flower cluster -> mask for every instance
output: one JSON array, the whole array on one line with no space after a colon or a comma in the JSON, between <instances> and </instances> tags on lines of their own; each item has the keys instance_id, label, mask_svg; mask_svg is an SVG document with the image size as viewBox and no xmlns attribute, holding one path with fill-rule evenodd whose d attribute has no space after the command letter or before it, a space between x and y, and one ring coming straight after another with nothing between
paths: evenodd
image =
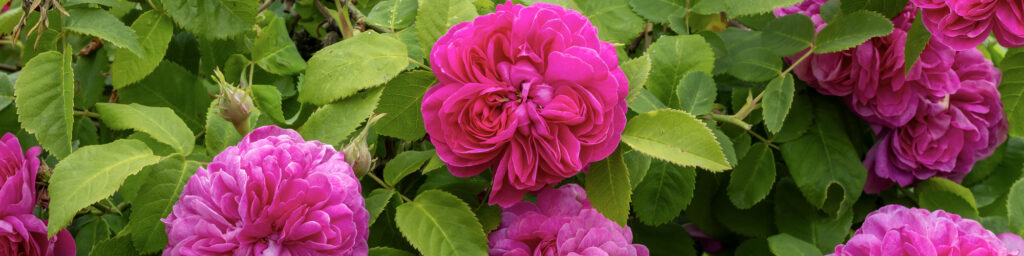
<instances>
[{"instance_id":1,"label":"flower cluster","mask_svg":"<svg viewBox=\"0 0 1024 256\"><path fill-rule=\"evenodd\" d=\"M368 223L369 216L364 204L360 184L349 165L345 162L343 153L335 151L331 146L315 141L304 141L297 132L273 126L263 126L246 135L238 145L229 147L215 157L207 168L199 168L196 174L190 178L172 212L164 221L169 242L163 255L367 255Z\"/></svg>"},{"instance_id":2,"label":"flower cluster","mask_svg":"<svg viewBox=\"0 0 1024 256\"><path fill-rule=\"evenodd\" d=\"M623 227L605 217L591 206L583 188L575 184L568 184L557 189L549 187L539 192L536 204L529 202L520 202L504 209L502 213L502 222L498 229L489 234L489 255L640 255L645 256L650 254L645 246L632 243L632 233L629 227Z\"/></svg>"},{"instance_id":3,"label":"flower cluster","mask_svg":"<svg viewBox=\"0 0 1024 256\"><path fill-rule=\"evenodd\" d=\"M920 7L922 12L923 25L940 41L958 50L970 49L982 43L990 34L994 34L999 43L1007 47L1019 47L1024 46L1024 2L1017 0L911 0L912 5Z\"/></svg>"},{"instance_id":4,"label":"flower cluster","mask_svg":"<svg viewBox=\"0 0 1024 256\"><path fill-rule=\"evenodd\" d=\"M36 204L35 184L36 176L40 163L38 156L41 152L40 147L33 147L24 153L18 140L13 134L7 133L0 140L0 255L27 255L32 256L75 255L76 246L72 237L66 229L60 231L51 239L47 239L47 231L46 222L33 215L33 209Z\"/></svg>"},{"instance_id":5,"label":"flower cluster","mask_svg":"<svg viewBox=\"0 0 1024 256\"><path fill-rule=\"evenodd\" d=\"M494 180L489 203L507 206L517 203L527 192L536 191L574 175L587 167L589 163L605 158L616 148L625 125L627 79L619 67L617 54L612 44L598 40L596 28L580 13L554 5L538 3L528 7L508 3L497 6L495 12L454 26L438 40L431 52L430 65L440 83L427 90L422 103L422 112L427 132L440 157L455 176L466 177L476 175L493 166Z\"/></svg>"},{"instance_id":6,"label":"flower cluster","mask_svg":"<svg viewBox=\"0 0 1024 256\"><path fill-rule=\"evenodd\" d=\"M909 6L893 18L894 30L890 35L874 38L849 50L825 54L812 54L794 68L794 73L802 80L823 94L839 96L854 113L871 124L879 140L871 149L864 162L869 170L865 192L877 193L894 184L906 186L916 181L938 176L960 181L977 161L988 156L1006 137L1007 125L997 89L1001 75L999 71L975 49L959 51L936 39L929 41L917 61L909 71L905 69L904 54L907 32L914 18L915 6ZM821 17L819 9L826 0L807 0L795 6L776 9L775 15L803 14L810 16L819 30L827 25ZM797 56L788 59L795 62Z\"/></svg>"},{"instance_id":7,"label":"flower cluster","mask_svg":"<svg viewBox=\"0 0 1024 256\"><path fill-rule=\"evenodd\" d=\"M1016 251L1007 249L1007 245L1019 247L1019 243L1014 245L1011 237L1003 235L1005 241L1012 241L1005 246L1003 241L993 233L983 228L981 224L974 220L961 218L960 216L940 210L932 212L924 209L910 208L900 205L887 205L867 215L861 227L847 243L835 246L835 256L870 255L990 255L994 256L1015 255Z\"/></svg>"}]
</instances>

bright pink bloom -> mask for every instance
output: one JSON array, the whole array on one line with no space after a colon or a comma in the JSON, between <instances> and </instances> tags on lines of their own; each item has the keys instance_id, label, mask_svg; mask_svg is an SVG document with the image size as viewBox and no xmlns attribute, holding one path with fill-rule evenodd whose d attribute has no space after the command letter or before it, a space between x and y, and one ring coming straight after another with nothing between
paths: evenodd
<instances>
[{"instance_id":1,"label":"bright pink bloom","mask_svg":"<svg viewBox=\"0 0 1024 256\"><path fill-rule=\"evenodd\" d=\"M186 185L171 214L164 221L169 242L163 255L367 255L368 215L361 193L360 184L349 165L345 162L343 153L335 151L331 146L315 141L306 141L295 131L274 126L265 126L254 130L235 146L229 147L215 157L207 168L199 168Z\"/></svg>"},{"instance_id":2,"label":"bright pink bloom","mask_svg":"<svg viewBox=\"0 0 1024 256\"><path fill-rule=\"evenodd\" d=\"M1001 241L990 231L983 228L981 224L974 220L961 218L960 216L940 210L932 212L924 209L910 208L900 205L887 205L869 214L862 225L847 243L835 246L835 256L848 256L873 255L884 256L915 255L951 255L996 256L1010 255Z\"/></svg>"},{"instance_id":3,"label":"bright pink bloom","mask_svg":"<svg viewBox=\"0 0 1024 256\"><path fill-rule=\"evenodd\" d=\"M970 49L982 43L992 32L1000 44L1007 47L1019 47L1024 46L1024 2L1017 0L911 0L912 5L922 8L923 25L940 41L958 50Z\"/></svg>"},{"instance_id":4,"label":"bright pink bloom","mask_svg":"<svg viewBox=\"0 0 1024 256\"><path fill-rule=\"evenodd\" d=\"M1012 233L1003 233L996 236L1003 242L1003 243L1009 253L1012 254L1016 253L1016 255L1021 255L1024 251L1024 239L1017 235Z\"/></svg>"},{"instance_id":5,"label":"bright pink bloom","mask_svg":"<svg viewBox=\"0 0 1024 256\"><path fill-rule=\"evenodd\" d=\"M622 256L637 255L645 256L650 254L644 245L632 244L632 233L629 227L623 227L606 218L593 208L587 199L584 189L575 184L567 184L557 189L548 187L540 191L536 204L529 202L520 202L502 210L502 222L498 229L489 234L489 255L523 256L528 255L618 255Z\"/></svg>"},{"instance_id":6,"label":"bright pink bloom","mask_svg":"<svg viewBox=\"0 0 1024 256\"><path fill-rule=\"evenodd\" d=\"M33 147L24 153L18 140L13 134L7 133L0 140L0 255L27 255L31 256L74 255L76 247L70 233L65 229L58 232L53 239L47 239L46 223L33 215L33 209L36 203L35 184L36 176L40 162L38 156L41 152L40 147Z\"/></svg>"},{"instance_id":7,"label":"bright pink bloom","mask_svg":"<svg viewBox=\"0 0 1024 256\"><path fill-rule=\"evenodd\" d=\"M617 146L625 124L627 80L619 66L617 54L612 44L598 40L596 28L580 13L554 5L538 3L528 7L507 3L498 6L495 13L477 17L474 21L457 24L438 40L431 53L431 66L440 83L426 91L422 105L422 112L427 132L439 155L454 175L464 177L477 175L489 167L494 167L494 182L489 202L507 206L519 201L525 193L537 190L576 174L590 163L607 157Z\"/></svg>"},{"instance_id":8,"label":"bright pink bloom","mask_svg":"<svg viewBox=\"0 0 1024 256\"><path fill-rule=\"evenodd\" d=\"M957 53L954 68L961 81L961 88L954 94L942 97L930 96L923 102L915 117L905 125L897 128L875 127L879 140L868 153L864 162L869 171L865 192L878 193L896 183L903 187L934 176L947 178L959 182L969 173L975 162L991 155L995 148L1006 139L1008 127L997 87L1000 80L1000 72L977 49Z\"/></svg>"}]
</instances>

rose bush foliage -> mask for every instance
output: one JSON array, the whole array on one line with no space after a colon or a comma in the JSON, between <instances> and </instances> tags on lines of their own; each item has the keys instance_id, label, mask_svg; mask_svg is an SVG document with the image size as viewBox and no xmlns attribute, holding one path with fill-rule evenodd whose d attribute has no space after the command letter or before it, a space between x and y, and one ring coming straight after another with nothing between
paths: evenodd
<instances>
[{"instance_id":1,"label":"rose bush foliage","mask_svg":"<svg viewBox=\"0 0 1024 256\"><path fill-rule=\"evenodd\" d=\"M161 0L0 0L0 165L0 255L898 255L1024 255L1024 89L1024 6L1017 0L891 1L803 0L511 0Z\"/></svg>"}]
</instances>

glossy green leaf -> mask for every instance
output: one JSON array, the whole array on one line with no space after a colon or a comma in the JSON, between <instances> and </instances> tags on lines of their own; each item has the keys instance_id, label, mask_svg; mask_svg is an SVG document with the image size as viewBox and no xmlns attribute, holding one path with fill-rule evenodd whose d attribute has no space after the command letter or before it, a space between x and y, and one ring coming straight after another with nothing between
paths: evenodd
<instances>
[{"instance_id":1,"label":"glossy green leaf","mask_svg":"<svg viewBox=\"0 0 1024 256\"><path fill-rule=\"evenodd\" d=\"M74 89L74 76L71 64L72 55L69 49L62 54L57 52L48 52L42 53L29 61L22 70L15 84L15 103L17 107L18 121L22 124L22 128L35 136L42 148L59 158L63 158L70 154L72 148L73 116L72 112Z\"/></svg>"},{"instance_id":2,"label":"glossy green leaf","mask_svg":"<svg viewBox=\"0 0 1024 256\"><path fill-rule=\"evenodd\" d=\"M383 179L390 185L397 185L404 177L417 171L434 155L437 154L432 150L428 151L405 151L397 155L386 164L384 168L384 175Z\"/></svg>"},{"instance_id":3,"label":"glossy green leaf","mask_svg":"<svg viewBox=\"0 0 1024 256\"><path fill-rule=\"evenodd\" d=\"M366 21L369 24L386 28L394 31L405 28L411 25L416 18L418 5L416 0L385 0L376 4L367 16Z\"/></svg>"},{"instance_id":4,"label":"glossy green leaf","mask_svg":"<svg viewBox=\"0 0 1024 256\"><path fill-rule=\"evenodd\" d=\"M166 157L155 165L138 194L138 198L133 203L132 211L128 228L132 235L133 244L137 250L143 253L155 252L164 248L167 243L167 235L163 232L152 232L156 230L165 230L165 225L161 220L169 215L190 177L197 171L199 164L192 161L185 161L183 156Z\"/></svg>"},{"instance_id":5,"label":"glossy green leaf","mask_svg":"<svg viewBox=\"0 0 1024 256\"><path fill-rule=\"evenodd\" d=\"M686 13L688 8L687 9L688 2L684 0L630 0L629 3L637 14L639 14L648 20L659 23L668 23L669 19L669 16L679 13Z\"/></svg>"},{"instance_id":6,"label":"glossy green leaf","mask_svg":"<svg viewBox=\"0 0 1024 256\"><path fill-rule=\"evenodd\" d=\"M627 102L632 102L636 99L646 83L651 69L651 61L649 56L645 55L643 56L626 61L620 64L620 67L627 77L629 84L629 92L627 98Z\"/></svg>"},{"instance_id":7,"label":"glossy green leaf","mask_svg":"<svg viewBox=\"0 0 1024 256\"><path fill-rule=\"evenodd\" d=\"M798 113L804 113L800 114L787 115L780 130L775 135L772 139L773 142L783 143L791 141L801 137L808 131L812 124L814 115L809 113L813 113L813 107L810 99L806 93L794 95L792 104L789 112Z\"/></svg>"},{"instance_id":8,"label":"glossy green leaf","mask_svg":"<svg viewBox=\"0 0 1024 256\"><path fill-rule=\"evenodd\" d=\"M153 155L149 148L141 141L128 139L123 139L106 144L82 147L57 164L50 179L49 194L51 198L49 216L49 221L47 225L48 235L52 236L65 227L79 210L112 195L127 177L136 173L146 166L154 164L161 158Z\"/></svg>"},{"instance_id":9,"label":"glossy green leaf","mask_svg":"<svg viewBox=\"0 0 1024 256\"><path fill-rule=\"evenodd\" d=\"M961 216L966 218L977 219L979 218L977 207L974 197L970 190L963 186L947 179L934 177L927 180L921 181L915 185L915 192L917 196L919 206L931 210L937 210L941 209Z\"/></svg>"},{"instance_id":10,"label":"glossy green leaf","mask_svg":"<svg viewBox=\"0 0 1024 256\"><path fill-rule=\"evenodd\" d=\"M140 44L139 39L135 32L111 14L101 9L76 8L68 11L72 18L64 27L64 29L100 38L113 44L120 48L126 49L138 56L145 57L145 52Z\"/></svg>"},{"instance_id":11,"label":"glossy green leaf","mask_svg":"<svg viewBox=\"0 0 1024 256\"><path fill-rule=\"evenodd\" d=\"M623 158L622 149L620 148L604 159L600 161L592 163L589 170L585 176L585 188L588 198L595 209L607 218L616 222L620 225L625 225L629 215L632 187L629 172Z\"/></svg>"},{"instance_id":12,"label":"glossy green leaf","mask_svg":"<svg viewBox=\"0 0 1024 256\"><path fill-rule=\"evenodd\" d=\"M433 47L434 43L453 26L459 23L471 20L477 16L477 12L472 3L468 0L419 0L417 13L415 19L417 36L420 46L424 51L429 53Z\"/></svg>"},{"instance_id":13,"label":"glossy green leaf","mask_svg":"<svg viewBox=\"0 0 1024 256\"><path fill-rule=\"evenodd\" d=\"M285 24L285 20L274 15L268 15L272 17L267 26L260 31L252 47L252 60L263 69L271 73L281 75L287 75L297 73L306 69L306 63L300 55L296 46L293 42Z\"/></svg>"},{"instance_id":14,"label":"glossy green leaf","mask_svg":"<svg viewBox=\"0 0 1024 256\"><path fill-rule=\"evenodd\" d=\"M130 236L117 236L97 243L89 254L91 256L108 256L131 255L137 255L139 254L132 245Z\"/></svg>"},{"instance_id":15,"label":"glossy green leaf","mask_svg":"<svg viewBox=\"0 0 1024 256\"><path fill-rule=\"evenodd\" d=\"M323 106L316 110L303 125L298 130L305 140L316 140L333 145L337 145L348 138L356 129L364 121L369 117L380 99L382 88L378 87L334 103Z\"/></svg>"},{"instance_id":16,"label":"glossy green leaf","mask_svg":"<svg viewBox=\"0 0 1024 256\"><path fill-rule=\"evenodd\" d=\"M288 122L285 119L282 109L282 97L280 91L275 86L269 85L257 85L251 85L251 90L253 98L254 104L262 113L271 117L275 122L283 124Z\"/></svg>"},{"instance_id":17,"label":"glossy green leaf","mask_svg":"<svg viewBox=\"0 0 1024 256\"><path fill-rule=\"evenodd\" d=\"M733 205L740 209L747 209L753 206L765 198L770 193L776 177L775 161L773 152L763 143L757 143L752 146L750 150L732 172L727 190L729 198Z\"/></svg>"},{"instance_id":18,"label":"glossy green leaf","mask_svg":"<svg viewBox=\"0 0 1024 256\"><path fill-rule=\"evenodd\" d=\"M694 194L696 171L693 167L680 167L660 160L653 161L644 180L636 189L633 199L636 216L645 224L655 226L666 223L676 217L690 202Z\"/></svg>"},{"instance_id":19,"label":"glossy green leaf","mask_svg":"<svg viewBox=\"0 0 1024 256\"><path fill-rule=\"evenodd\" d=\"M906 45L904 50L905 74L909 74L921 54L930 40L932 35L925 27L923 23L923 19L918 11L910 29L907 33Z\"/></svg>"},{"instance_id":20,"label":"glossy green leaf","mask_svg":"<svg viewBox=\"0 0 1024 256\"><path fill-rule=\"evenodd\" d=\"M1001 62L999 63L999 67L1003 74L1002 80L998 89L1002 97L1001 97L1010 127L1009 133L1011 136L1024 137L1024 48L1013 48L1008 51Z\"/></svg>"},{"instance_id":21,"label":"glossy green leaf","mask_svg":"<svg viewBox=\"0 0 1024 256\"><path fill-rule=\"evenodd\" d=\"M1009 225L1012 232L1019 234L1024 232L1024 179L1017 181L1011 188L1008 195L1009 196L1006 207L1007 208Z\"/></svg>"},{"instance_id":22,"label":"glossy green leaf","mask_svg":"<svg viewBox=\"0 0 1024 256\"><path fill-rule=\"evenodd\" d=\"M305 84L299 90L298 100L302 102L323 105L354 95L360 90L372 88L383 84L405 69L409 61L406 48L402 42L390 36L370 33L366 33L327 47L317 52L309 61L309 68L305 74Z\"/></svg>"},{"instance_id":23,"label":"glossy green leaf","mask_svg":"<svg viewBox=\"0 0 1024 256\"><path fill-rule=\"evenodd\" d=\"M380 119L374 127L378 134L399 138L405 140L412 141L423 137L426 133L420 108L424 93L437 81L433 73L422 71L413 71L398 75L384 87L380 103L375 112L386 115Z\"/></svg>"},{"instance_id":24,"label":"glossy green leaf","mask_svg":"<svg viewBox=\"0 0 1024 256\"><path fill-rule=\"evenodd\" d=\"M195 144L195 139L194 135L185 124L185 123L178 118L173 111L167 108L157 107L151 107L135 104L98 103L96 108L107 127L118 130L123 130L130 129L145 133L160 142L170 146L177 152L183 155L187 155L192 152Z\"/></svg>"},{"instance_id":25,"label":"glossy green leaf","mask_svg":"<svg viewBox=\"0 0 1024 256\"><path fill-rule=\"evenodd\" d=\"M629 120L622 135L622 141L638 151L658 159L666 160L680 166L690 166L699 167L713 171L721 171L731 168L719 144L710 130L702 123L689 114L681 111L668 109L653 111L641 114Z\"/></svg>"},{"instance_id":26,"label":"glossy green leaf","mask_svg":"<svg viewBox=\"0 0 1024 256\"><path fill-rule=\"evenodd\" d=\"M366 208L370 216L369 225L373 225L389 203L395 194L393 190L386 189L382 188L379 188L374 190L365 198Z\"/></svg>"},{"instance_id":27,"label":"glossy green leaf","mask_svg":"<svg viewBox=\"0 0 1024 256\"><path fill-rule=\"evenodd\" d=\"M775 235L768 238L768 243L771 250L776 256L819 256L823 255L814 245L784 233Z\"/></svg>"},{"instance_id":28,"label":"glossy green leaf","mask_svg":"<svg viewBox=\"0 0 1024 256\"><path fill-rule=\"evenodd\" d=\"M631 185L631 189L635 190L643 180L644 180L652 162L652 158L640 152L631 150L623 154L623 159L629 171L629 177Z\"/></svg>"},{"instance_id":29,"label":"glossy green leaf","mask_svg":"<svg viewBox=\"0 0 1024 256\"><path fill-rule=\"evenodd\" d=\"M785 76L777 77L771 80L765 89L762 103L764 123L767 129L773 133L778 133L781 129L790 111L790 108L793 102L795 88L794 87L794 79L792 75L788 73ZM798 114L806 114L804 113L795 113Z\"/></svg>"},{"instance_id":30,"label":"glossy green leaf","mask_svg":"<svg viewBox=\"0 0 1024 256\"><path fill-rule=\"evenodd\" d=\"M232 123L219 116L218 113L221 110L215 105L211 105L207 113L204 140L204 144L208 152L220 152L230 146L236 145L242 138Z\"/></svg>"},{"instance_id":31,"label":"glossy green leaf","mask_svg":"<svg viewBox=\"0 0 1024 256\"><path fill-rule=\"evenodd\" d=\"M893 30L893 23L883 16L877 13L869 11L858 11L851 13L842 15L836 20L825 27L817 34L815 53L820 54L845 50L858 45L874 37L889 35Z\"/></svg>"},{"instance_id":32,"label":"glossy green leaf","mask_svg":"<svg viewBox=\"0 0 1024 256\"><path fill-rule=\"evenodd\" d=\"M412 202L406 203L398 207L395 220L399 229L407 239L422 255L429 256L456 255L485 255L487 251L487 239L480 224L467 204L450 193L438 190L430 190L419 194Z\"/></svg>"},{"instance_id":33,"label":"glossy green leaf","mask_svg":"<svg viewBox=\"0 0 1024 256\"><path fill-rule=\"evenodd\" d=\"M674 103L678 100L674 92L681 78L691 71L702 71L710 74L714 66L715 56L710 46L701 36L695 35L685 36L666 36L660 38L648 48L646 55L650 57L652 62L652 68L647 83L645 87L659 100L669 106L679 105Z\"/></svg>"},{"instance_id":34,"label":"glossy green leaf","mask_svg":"<svg viewBox=\"0 0 1024 256\"><path fill-rule=\"evenodd\" d=\"M802 14L791 14L771 21L763 31L761 45L766 48L770 49L774 54L781 56L789 56L800 52L810 47L813 43L815 32L814 22L807 16Z\"/></svg>"},{"instance_id":35,"label":"glossy green leaf","mask_svg":"<svg viewBox=\"0 0 1024 256\"><path fill-rule=\"evenodd\" d=\"M121 48L116 51L114 61L110 70L114 89L119 89L143 79L158 67L166 52L174 31L174 24L169 18L154 10L150 10L138 17L131 26L141 45L142 55L135 53L126 48Z\"/></svg>"},{"instance_id":36,"label":"glossy green leaf","mask_svg":"<svg viewBox=\"0 0 1024 256\"><path fill-rule=\"evenodd\" d=\"M791 179L783 178L775 186L774 197L774 222L779 232L788 234L813 244L821 251L828 251L833 250L834 246L847 240L854 217L853 211L842 212L837 216L830 216L822 212L808 202Z\"/></svg>"},{"instance_id":37,"label":"glossy green leaf","mask_svg":"<svg viewBox=\"0 0 1024 256\"><path fill-rule=\"evenodd\" d=\"M771 49L760 47L753 47L734 54L736 54L727 72L731 75L744 81L757 82L766 81L773 78L778 77L782 70L782 62L781 58L773 53Z\"/></svg>"},{"instance_id":38,"label":"glossy green leaf","mask_svg":"<svg viewBox=\"0 0 1024 256\"><path fill-rule=\"evenodd\" d=\"M161 0L162 4L167 14L181 27L201 37L208 39L222 39L232 37L251 30L256 20L257 11L260 5L259 1L243 0Z\"/></svg>"},{"instance_id":39,"label":"glossy green leaf","mask_svg":"<svg viewBox=\"0 0 1024 256\"><path fill-rule=\"evenodd\" d=\"M698 71L690 71L679 81L676 92L680 105L680 109L696 115L710 114L714 106L714 101L717 96L717 88L714 80L709 73Z\"/></svg>"}]
</instances>

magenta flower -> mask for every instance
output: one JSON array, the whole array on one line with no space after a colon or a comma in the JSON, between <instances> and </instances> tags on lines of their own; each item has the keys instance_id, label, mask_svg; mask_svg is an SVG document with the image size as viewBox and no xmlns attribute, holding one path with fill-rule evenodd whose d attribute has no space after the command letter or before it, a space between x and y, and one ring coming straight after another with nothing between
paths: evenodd
<instances>
[{"instance_id":1,"label":"magenta flower","mask_svg":"<svg viewBox=\"0 0 1024 256\"><path fill-rule=\"evenodd\" d=\"M1006 247L992 232L983 228L981 224L974 220L961 218L960 216L940 210L932 212L924 209L910 208L900 205L887 205L869 214L862 225L847 243L835 246L835 256L874 255L886 256L909 255L958 255L997 256L1008 255Z\"/></svg>"},{"instance_id":2,"label":"magenta flower","mask_svg":"<svg viewBox=\"0 0 1024 256\"><path fill-rule=\"evenodd\" d=\"M33 209L36 203L35 184L36 176L40 163L38 156L41 152L40 147L33 147L24 153L18 140L13 134L7 133L0 138L0 255L27 255L31 256L74 255L76 248L73 238L66 229L60 231L51 239L47 239L46 223L33 215Z\"/></svg>"},{"instance_id":3,"label":"magenta flower","mask_svg":"<svg viewBox=\"0 0 1024 256\"><path fill-rule=\"evenodd\" d=\"M502 210L502 222L498 229L489 234L489 255L619 255L623 256L634 255L649 256L649 251L644 245L632 244L632 233L629 227L623 227L606 218L593 208L587 199L584 189L575 184L567 184L557 189L548 187L539 192L536 204L529 202L520 202Z\"/></svg>"},{"instance_id":4,"label":"magenta flower","mask_svg":"<svg viewBox=\"0 0 1024 256\"><path fill-rule=\"evenodd\" d=\"M865 192L878 193L894 184L904 186L935 176L942 177L959 182L969 173L976 161L986 158L1006 139L1008 128L997 88L1000 78L1000 72L977 49L957 53L954 68L961 81L961 87L956 93L943 97L930 96L922 104L915 117L904 126L895 128L875 127L879 140L869 151L864 162L869 171Z\"/></svg>"},{"instance_id":5,"label":"magenta flower","mask_svg":"<svg viewBox=\"0 0 1024 256\"><path fill-rule=\"evenodd\" d=\"M477 175L489 167L494 167L494 182L489 202L508 206L520 200L525 193L537 190L576 174L590 163L607 157L616 147L625 124L627 80L617 61L617 54L612 44L598 40L596 28L580 13L554 5L538 3L528 7L507 3L498 6L495 13L477 17L474 21L457 24L438 40L431 53L431 66L440 83L426 91L422 105L422 112L427 132L439 155L454 175L462 177Z\"/></svg>"},{"instance_id":6,"label":"magenta flower","mask_svg":"<svg viewBox=\"0 0 1024 256\"><path fill-rule=\"evenodd\" d=\"M229 147L215 157L207 168L199 168L186 185L171 214L164 221L169 242L163 255L367 255L368 215L361 193L360 184L349 165L344 160L343 153L335 151L331 146L315 141L305 141L295 131L274 126L263 126L246 135L238 145Z\"/></svg>"},{"instance_id":7,"label":"magenta flower","mask_svg":"<svg viewBox=\"0 0 1024 256\"><path fill-rule=\"evenodd\" d=\"M1007 47L1019 47L1024 46L1024 2L1017 0L911 0L912 5L922 8L923 25L940 41L958 50L970 49L982 43L990 34L994 34L1000 44Z\"/></svg>"},{"instance_id":8,"label":"magenta flower","mask_svg":"<svg viewBox=\"0 0 1024 256\"><path fill-rule=\"evenodd\" d=\"M1012 255L1019 255L1024 252L1024 239L1017 235L1012 233L1003 233L996 236L1002 241L1008 252Z\"/></svg>"}]
</instances>

